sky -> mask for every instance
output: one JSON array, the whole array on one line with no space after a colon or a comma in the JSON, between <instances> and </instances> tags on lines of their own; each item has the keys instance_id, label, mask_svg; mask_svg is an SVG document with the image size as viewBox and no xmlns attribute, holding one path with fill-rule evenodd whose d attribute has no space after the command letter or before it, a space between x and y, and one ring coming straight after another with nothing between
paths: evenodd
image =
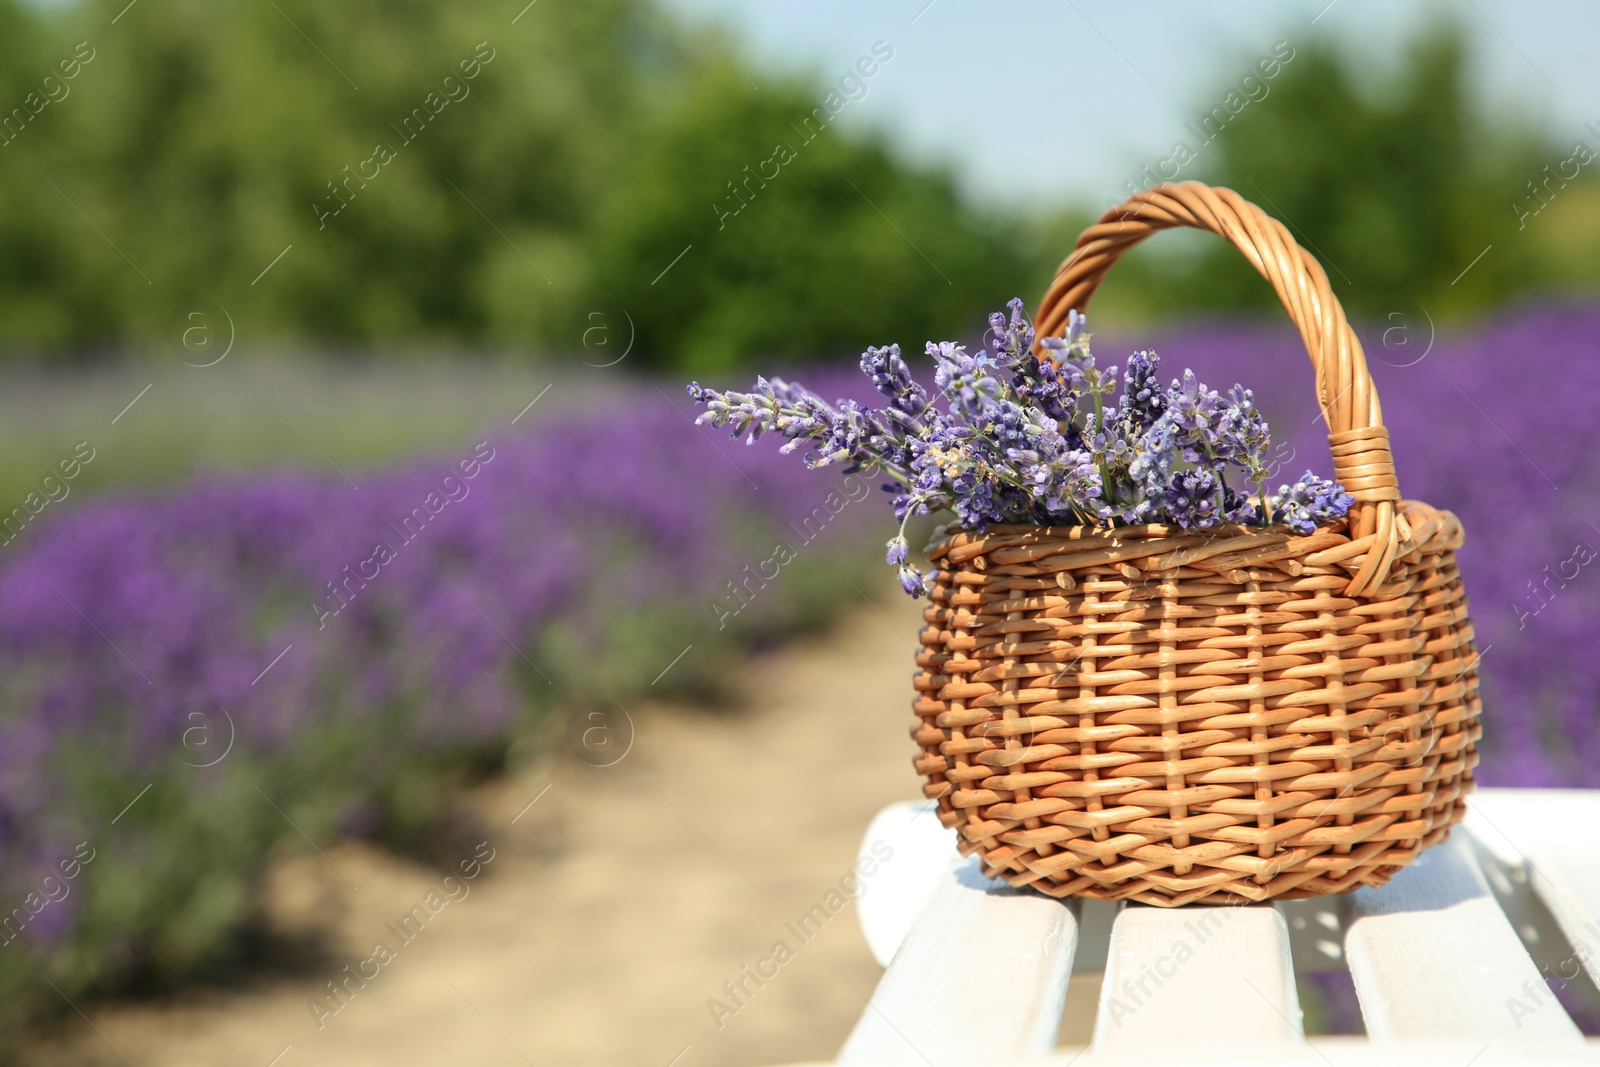
<instances>
[{"instance_id":1,"label":"sky","mask_svg":"<svg viewBox=\"0 0 1600 1067\"><path fill-rule=\"evenodd\" d=\"M840 116L847 125L882 127L911 158L949 162L972 197L1029 208L1109 202L1139 169L1168 155L1185 126L1215 105L1283 41L1290 48L1330 40L1359 56L1375 87L1400 66L1407 41L1431 21L1452 17L1469 32L1474 87L1491 115L1543 123L1556 144L1570 145L1600 118L1600 66L1592 56L1600 38L1600 4L1587 0L1307 0L1117 3L1106 0L674 0L665 0L685 21L714 40L718 27L743 44L738 56L728 55L755 86L775 70L811 70L834 83L880 40L894 53L867 82L867 95Z\"/></svg>"}]
</instances>

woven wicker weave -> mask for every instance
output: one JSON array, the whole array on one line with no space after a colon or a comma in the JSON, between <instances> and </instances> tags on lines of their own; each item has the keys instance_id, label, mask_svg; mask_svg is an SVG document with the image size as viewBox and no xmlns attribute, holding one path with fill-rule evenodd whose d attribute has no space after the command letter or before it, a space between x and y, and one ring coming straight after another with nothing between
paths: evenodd
<instances>
[{"instance_id":1,"label":"woven wicker weave","mask_svg":"<svg viewBox=\"0 0 1600 1067\"><path fill-rule=\"evenodd\" d=\"M919 658L915 764L964 853L978 854L988 875L1050 894L1172 905L1290 899L1382 884L1462 818L1480 738L1477 655L1455 556L1464 536L1455 515L1399 498L1387 433L1362 351L1320 267L1278 223L1231 191L1185 182L1139 193L1088 229L1058 273L1035 318L1040 337L1060 331L1069 309L1084 307L1106 271L1124 251L1156 230L1187 225L1227 237L1276 288L1311 353L1337 478L1357 500L1348 519L1305 536L1232 526L1195 534L1159 526L1116 528L996 526L981 534L940 529L926 553L936 568Z\"/></svg>"}]
</instances>

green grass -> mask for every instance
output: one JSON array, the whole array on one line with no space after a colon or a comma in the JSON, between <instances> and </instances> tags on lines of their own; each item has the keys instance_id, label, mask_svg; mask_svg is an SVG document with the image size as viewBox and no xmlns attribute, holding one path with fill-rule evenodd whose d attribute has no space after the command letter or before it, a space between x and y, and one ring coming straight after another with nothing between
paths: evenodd
<instances>
[{"instance_id":1,"label":"green grass","mask_svg":"<svg viewBox=\"0 0 1600 1067\"><path fill-rule=\"evenodd\" d=\"M10 512L82 441L94 449L94 457L68 484L68 502L113 488L146 489L172 485L195 475L291 467L339 477L335 465L359 484L356 473L417 455L454 449L485 434L515 432L510 421L547 386L551 387L517 423L516 430L591 400L621 372L526 360L447 358L388 358L372 354L334 359L268 352L235 352L214 367L193 368L168 357L48 369L13 369L0 373L0 511Z\"/></svg>"}]
</instances>

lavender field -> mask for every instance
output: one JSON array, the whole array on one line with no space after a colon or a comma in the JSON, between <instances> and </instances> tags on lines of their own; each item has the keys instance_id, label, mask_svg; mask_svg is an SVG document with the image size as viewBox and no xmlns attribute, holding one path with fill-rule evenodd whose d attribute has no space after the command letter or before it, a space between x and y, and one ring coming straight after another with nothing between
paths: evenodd
<instances>
[{"instance_id":1,"label":"lavender field","mask_svg":"<svg viewBox=\"0 0 1600 1067\"><path fill-rule=\"evenodd\" d=\"M511 742L561 747L560 718L576 704L641 694L707 694L732 653L821 619L855 576L873 573L867 483L841 488L768 451L742 451L692 427L685 402L643 385L597 409L551 418L526 432L495 430L461 448L387 472L283 473L203 480L154 495L105 494L33 520L0 566L0 833L7 858L0 884L9 918L0 928L0 1028L57 1005L41 973L67 993L192 973L227 955L247 923L261 862L275 841L375 835L396 843L425 839L447 815L450 788L502 764ZM759 568L781 542L793 550L778 576Z\"/></svg>"},{"instance_id":2,"label":"lavender field","mask_svg":"<svg viewBox=\"0 0 1600 1067\"><path fill-rule=\"evenodd\" d=\"M692 426L679 382L635 382L618 395L514 429L503 423L451 449L394 469L216 475L153 493L106 492L54 506L0 555L0 826L7 861L0 877L0 1029L60 1007L40 974L69 994L192 973L230 955L247 927L263 859L278 841L373 835L394 843L423 838L443 819L452 790L505 764L508 752L563 746L562 718L584 702L668 693L707 695L731 657L823 619L857 595L850 580L882 589L881 545L892 529L886 497L871 482L806 471L768 439L751 448ZM1405 493L1459 513L1469 534L1461 559L1484 657L1486 745L1481 778L1492 785L1600 786L1600 659L1589 649L1600 610L1600 429L1590 411L1600 384L1600 307L1542 305L1434 341L1426 324L1367 338ZM1274 426L1281 480L1328 466L1306 356L1287 328L1200 325L1151 337L1099 337L1100 359L1118 363L1132 345L1156 347L1171 369L1191 364L1211 385L1250 384ZM854 386L848 367L798 376L826 394Z\"/></svg>"}]
</instances>

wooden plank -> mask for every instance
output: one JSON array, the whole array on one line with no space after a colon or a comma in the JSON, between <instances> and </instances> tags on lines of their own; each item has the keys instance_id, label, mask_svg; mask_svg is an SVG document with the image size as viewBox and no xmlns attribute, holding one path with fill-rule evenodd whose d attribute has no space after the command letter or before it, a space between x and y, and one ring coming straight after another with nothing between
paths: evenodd
<instances>
[{"instance_id":1,"label":"wooden plank","mask_svg":"<svg viewBox=\"0 0 1600 1067\"><path fill-rule=\"evenodd\" d=\"M1113 926L1106 974L1100 1001L1093 1047L1097 1058L1135 1051L1141 1056L1180 1048L1188 1055L1198 1049L1251 1048L1251 1062L1258 1062L1257 1049L1296 1045L1303 1041L1301 1015L1293 977L1288 930L1282 915L1270 905L1166 909L1135 904L1124 907Z\"/></svg>"},{"instance_id":2,"label":"wooden plank","mask_svg":"<svg viewBox=\"0 0 1600 1067\"><path fill-rule=\"evenodd\" d=\"M1376 1041L1475 1041L1523 1046L1533 1043L1581 1044L1583 1038L1574 1023L1551 997L1537 1010L1521 1015L1508 1006L1544 986L1540 973L1493 897L1466 845L1457 837L1429 850L1382 888L1357 890L1351 901L1352 920L1346 932L1345 949L1369 1037Z\"/></svg>"},{"instance_id":3,"label":"wooden plank","mask_svg":"<svg viewBox=\"0 0 1600 1067\"><path fill-rule=\"evenodd\" d=\"M1282 1045L1260 1050L1247 1044L1230 1050L1190 1050L1176 1033L1168 1047L1131 1061L1119 1054L1100 1054L1096 1049L1064 1048L1049 1055L1016 1059L985 1059L958 1065L934 1057L932 1067L1240 1067L1243 1063L1253 1067L1596 1067L1600 1062L1600 1041L1591 1040L1584 1046L1541 1047L1488 1045L1458 1042L1416 1044L1376 1043L1353 1037L1319 1037L1300 1045ZM792 1064L788 1067L824 1067L814 1064ZM919 1067L930 1066L917 1060Z\"/></svg>"},{"instance_id":4,"label":"wooden plank","mask_svg":"<svg viewBox=\"0 0 1600 1067\"><path fill-rule=\"evenodd\" d=\"M1473 795L1465 827L1477 842L1523 876L1517 880L1531 886L1554 917L1568 943L1561 959L1546 961L1551 973L1570 980L1581 964L1600 985L1600 791L1484 789Z\"/></svg>"},{"instance_id":5,"label":"wooden plank","mask_svg":"<svg viewBox=\"0 0 1600 1067\"><path fill-rule=\"evenodd\" d=\"M959 859L956 847L956 832L939 823L936 803L925 801L902 801L884 807L870 823L858 851L857 871L862 877L863 890L855 909L865 938L880 966L887 967L910 929L931 898L939 881Z\"/></svg>"},{"instance_id":6,"label":"wooden plank","mask_svg":"<svg viewBox=\"0 0 1600 1067\"><path fill-rule=\"evenodd\" d=\"M1051 1052L1060 1019L1077 938L1076 908L1059 901L984 878L974 858L949 869L938 879L931 899L902 943L841 1052L840 1063L997 1063Z\"/></svg>"},{"instance_id":7,"label":"wooden plank","mask_svg":"<svg viewBox=\"0 0 1600 1067\"><path fill-rule=\"evenodd\" d=\"M1165 910L1130 905L1116 920L1094 1047L1062 1056L1049 1054L1081 925L1061 904L982 880L972 862L950 866L952 835L921 802L909 802L880 811L862 843L864 857L877 842L895 857L864 883L860 920L876 955L888 960L905 943L845 1047L840 1062L1021 1062L1064 1064L1083 1051L1077 1067L1118 1063L1128 1045L1140 1045L1142 1067L1168 1062L1227 1062L1248 1047L1251 1063L1320 1063L1323 1048L1343 1067L1380 1063L1408 1067L1508 1064L1600 1064L1600 1042L1583 1040L1558 1004L1535 1005L1527 989L1543 989L1536 966L1490 893L1463 835L1429 852L1388 886L1339 899L1351 912L1344 944L1373 1041L1326 1038L1301 1044L1286 928L1274 910L1263 907ZM1475 793L1465 828L1479 846L1515 868L1520 882L1535 887L1592 975L1600 955L1600 791L1489 790ZM1230 981L1260 1004L1256 1020L1239 1020L1242 1000L1225 992ZM1253 959L1255 991L1229 977ZM1008 900L1017 916L1032 911L1019 926L1004 914ZM1220 954L1219 966L1200 962L1203 951ZM1256 1054L1263 1034L1275 1045ZM1539 1010L1513 1011L1516 1000Z\"/></svg>"},{"instance_id":8,"label":"wooden plank","mask_svg":"<svg viewBox=\"0 0 1600 1067\"><path fill-rule=\"evenodd\" d=\"M1297 1067L1593 1067L1600 1062L1600 1043L1590 1041L1587 1047L1535 1048L1460 1042L1417 1044L1375 1043L1352 1037L1318 1037L1307 1043L1258 1049L1247 1042L1231 1050L1189 1050L1180 1034L1174 1033L1166 1048L1131 1061L1119 1054L1102 1054L1098 1049L1062 1049L1048 1057L1018 1061L982 1061L969 1067L1111 1067ZM936 1067L953 1067L935 1059Z\"/></svg>"},{"instance_id":9,"label":"wooden plank","mask_svg":"<svg viewBox=\"0 0 1600 1067\"><path fill-rule=\"evenodd\" d=\"M943 826L938 820L936 803L925 801L901 801L886 806L872 820L858 850L858 871L864 871L869 858L876 867L875 873L863 877L864 894L858 899L856 913L866 940L880 966L886 967L930 898L939 879L959 857L956 851L956 832ZM1074 973L1101 972L1105 969L1111 928L1120 905L1108 901L1079 900L1079 944L1074 956ZM892 852L892 860L877 863L885 847Z\"/></svg>"}]
</instances>

